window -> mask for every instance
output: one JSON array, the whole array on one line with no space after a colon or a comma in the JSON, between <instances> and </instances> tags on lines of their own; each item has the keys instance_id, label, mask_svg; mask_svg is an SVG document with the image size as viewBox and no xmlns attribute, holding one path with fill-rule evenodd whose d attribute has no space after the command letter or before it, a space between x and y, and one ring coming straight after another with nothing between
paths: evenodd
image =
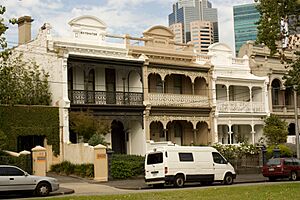
<instances>
[{"instance_id":1,"label":"window","mask_svg":"<svg viewBox=\"0 0 300 200\"><path fill-rule=\"evenodd\" d=\"M10 167L2 167L0 171L0 176L24 176L24 172L16 168Z\"/></svg>"},{"instance_id":2,"label":"window","mask_svg":"<svg viewBox=\"0 0 300 200\"><path fill-rule=\"evenodd\" d=\"M180 162L193 162L194 161L193 156L193 154L191 153L179 153L179 158Z\"/></svg>"},{"instance_id":3,"label":"window","mask_svg":"<svg viewBox=\"0 0 300 200\"><path fill-rule=\"evenodd\" d=\"M182 77L179 75L174 75L174 93L177 94L182 94Z\"/></svg>"},{"instance_id":4,"label":"window","mask_svg":"<svg viewBox=\"0 0 300 200\"><path fill-rule=\"evenodd\" d=\"M284 161L284 165L291 166L293 165L293 163L291 159L285 159Z\"/></svg>"},{"instance_id":5,"label":"window","mask_svg":"<svg viewBox=\"0 0 300 200\"><path fill-rule=\"evenodd\" d=\"M212 153L214 162L220 164L227 164L227 161L218 153L216 152L214 152Z\"/></svg>"},{"instance_id":6,"label":"window","mask_svg":"<svg viewBox=\"0 0 300 200\"><path fill-rule=\"evenodd\" d=\"M163 153L161 152L158 153L148 154L147 161L147 165L158 164L163 163Z\"/></svg>"}]
</instances>

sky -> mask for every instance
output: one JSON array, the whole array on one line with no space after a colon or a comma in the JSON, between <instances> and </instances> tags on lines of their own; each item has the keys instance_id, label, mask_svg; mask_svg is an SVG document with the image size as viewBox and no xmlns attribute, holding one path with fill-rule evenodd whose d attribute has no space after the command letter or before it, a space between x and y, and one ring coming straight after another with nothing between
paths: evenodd
<instances>
[{"instance_id":1,"label":"sky","mask_svg":"<svg viewBox=\"0 0 300 200\"><path fill-rule=\"evenodd\" d=\"M136 37L141 37L143 32L150 27L156 25L161 25L168 26L168 16L172 11L172 5L177 0L0 0L1 5L6 7L5 19L13 18L17 18L21 16L28 15L34 19L32 26L32 38L35 38L39 28L46 22L50 23L53 28L52 33L57 36L70 36L70 31L68 23L73 18L83 15L92 15L100 19L106 23L108 27L107 31L111 34L118 34L120 35L129 34ZM255 0L210 0L214 8L218 8L219 34L220 42L226 43L234 51L233 13L232 15L233 6L248 3L253 3ZM10 25L6 35L9 46L16 46L18 41L17 36L18 32L17 25ZM8 20L5 21L8 25Z\"/></svg>"}]
</instances>

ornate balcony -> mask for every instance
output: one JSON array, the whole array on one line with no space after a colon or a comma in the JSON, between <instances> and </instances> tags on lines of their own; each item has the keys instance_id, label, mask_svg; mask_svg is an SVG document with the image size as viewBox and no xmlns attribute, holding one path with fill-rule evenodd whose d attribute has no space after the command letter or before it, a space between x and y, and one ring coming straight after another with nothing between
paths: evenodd
<instances>
[{"instance_id":1,"label":"ornate balcony","mask_svg":"<svg viewBox=\"0 0 300 200\"><path fill-rule=\"evenodd\" d=\"M129 92L118 92L98 91L76 90L69 90L69 97L71 104L84 104L105 105L143 105L143 93Z\"/></svg>"},{"instance_id":2,"label":"ornate balcony","mask_svg":"<svg viewBox=\"0 0 300 200\"><path fill-rule=\"evenodd\" d=\"M207 96L194 95L180 94L157 93L149 93L149 98L151 105L156 106L165 106L184 107L209 107L209 101Z\"/></svg>"},{"instance_id":3,"label":"ornate balcony","mask_svg":"<svg viewBox=\"0 0 300 200\"><path fill-rule=\"evenodd\" d=\"M253 102L235 101L225 101L217 100L217 106L216 104L217 110L218 112L223 113L245 113L255 112L257 113L266 112L264 107L264 103L262 102Z\"/></svg>"}]
</instances>

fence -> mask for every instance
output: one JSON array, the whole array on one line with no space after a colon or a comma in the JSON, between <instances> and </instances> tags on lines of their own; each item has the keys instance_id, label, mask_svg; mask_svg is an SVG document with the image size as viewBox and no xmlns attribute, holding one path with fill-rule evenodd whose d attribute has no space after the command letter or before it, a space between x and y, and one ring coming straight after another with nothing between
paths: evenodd
<instances>
[{"instance_id":1,"label":"fence","mask_svg":"<svg viewBox=\"0 0 300 200\"><path fill-rule=\"evenodd\" d=\"M246 155L240 158L237 158L229 160L229 161L233 166L238 174L251 174L260 173L261 171L261 167L262 159L260 154L256 154L252 155Z\"/></svg>"},{"instance_id":2,"label":"fence","mask_svg":"<svg viewBox=\"0 0 300 200\"><path fill-rule=\"evenodd\" d=\"M11 156L7 155L4 155L0 156L0 165L12 165L17 166L30 174L32 174L32 161L31 154L29 155L21 155L18 157Z\"/></svg>"}]
</instances>

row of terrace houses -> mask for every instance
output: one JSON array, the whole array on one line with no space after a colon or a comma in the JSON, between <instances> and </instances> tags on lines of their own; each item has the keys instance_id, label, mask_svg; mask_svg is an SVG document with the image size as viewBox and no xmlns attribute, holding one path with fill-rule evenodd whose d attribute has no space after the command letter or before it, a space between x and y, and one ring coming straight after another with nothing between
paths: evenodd
<instances>
[{"instance_id":1,"label":"row of terrace houses","mask_svg":"<svg viewBox=\"0 0 300 200\"><path fill-rule=\"evenodd\" d=\"M269 115L278 93L276 84L269 81L271 77L267 74L254 75L249 64L249 55L239 58L234 58L232 50L225 44L217 43L210 46L208 54L204 55L196 54L191 44L178 44L174 42L174 34L167 28L163 26L154 26L143 32L143 37L121 36L108 34L106 23L92 16L82 16L69 21L72 35L68 37L53 37L51 26L46 23L40 29L36 39L25 38L14 51L23 53L27 59L33 59L50 75L49 80L53 106L58 106L60 111L60 133L62 158L68 157L64 150L64 144L77 142L76 136L69 129L69 112L91 111L96 117L110 122L111 126L110 133L106 135L106 139L113 151L118 153L135 154L143 155L146 151L147 141L169 141L181 145L207 145L215 143L232 144L244 141L255 144L261 139L265 116ZM23 31L30 31L31 17L22 17L19 24L21 35Z\"/></svg>"}]
</instances>

